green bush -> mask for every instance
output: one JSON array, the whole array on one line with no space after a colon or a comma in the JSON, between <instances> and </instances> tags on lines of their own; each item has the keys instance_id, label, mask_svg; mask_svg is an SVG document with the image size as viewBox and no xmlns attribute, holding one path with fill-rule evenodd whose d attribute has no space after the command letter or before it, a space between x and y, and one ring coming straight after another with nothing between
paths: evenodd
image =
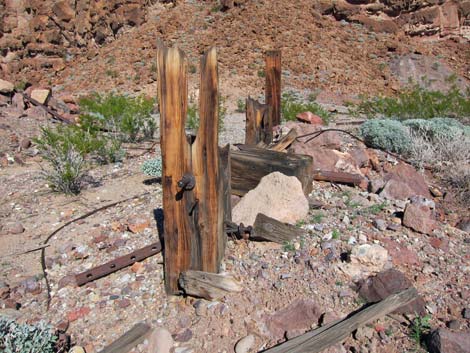
<instances>
[{"instance_id":1,"label":"green bush","mask_svg":"<svg viewBox=\"0 0 470 353\"><path fill-rule=\"evenodd\" d=\"M286 92L282 94L281 103L281 114L283 119L287 121L296 120L296 116L300 113L308 111L321 117L325 124L328 124L330 117L329 111L327 111L317 103L315 101L315 97L310 97L308 102L303 101L303 99L297 96L292 92Z\"/></svg>"},{"instance_id":2,"label":"green bush","mask_svg":"<svg viewBox=\"0 0 470 353\"><path fill-rule=\"evenodd\" d=\"M448 140L458 138L464 135L470 136L470 128L462 124L455 119L449 118L434 118L429 120L419 119L412 119L404 121L403 125L409 128L412 132L430 140L441 139L446 139Z\"/></svg>"},{"instance_id":3,"label":"green bush","mask_svg":"<svg viewBox=\"0 0 470 353\"><path fill-rule=\"evenodd\" d=\"M198 106L194 103L190 103L188 106L187 113L186 128L193 130L197 130L199 126L199 119ZM224 122L227 110L225 103L225 97L219 95L218 104L218 132L222 131L224 127Z\"/></svg>"},{"instance_id":4,"label":"green bush","mask_svg":"<svg viewBox=\"0 0 470 353\"><path fill-rule=\"evenodd\" d=\"M80 124L87 130L102 130L112 133L119 141L134 142L153 138L155 127L155 122L151 114L155 102L142 96L136 97L131 97L124 95L116 95L112 93L107 95L94 94L88 97L82 98L79 102L82 113L80 117Z\"/></svg>"},{"instance_id":5,"label":"green bush","mask_svg":"<svg viewBox=\"0 0 470 353\"><path fill-rule=\"evenodd\" d=\"M372 98L362 97L362 102L353 109L353 113L361 113L370 118L374 118L380 116L401 120L410 119L429 119L439 117L470 117L470 91L463 93L454 85L448 92L444 92L429 90L418 85L413 85L398 93L397 97L385 97L381 96Z\"/></svg>"},{"instance_id":6,"label":"green bush","mask_svg":"<svg viewBox=\"0 0 470 353\"><path fill-rule=\"evenodd\" d=\"M58 338L54 334L51 327L42 321L36 325L20 324L12 320L0 317L0 351L7 353L54 353L56 350L56 343Z\"/></svg>"},{"instance_id":7,"label":"green bush","mask_svg":"<svg viewBox=\"0 0 470 353\"><path fill-rule=\"evenodd\" d=\"M155 158L146 161L143 163L141 169L144 174L154 177L161 177L162 173L162 162L161 158Z\"/></svg>"},{"instance_id":8,"label":"green bush","mask_svg":"<svg viewBox=\"0 0 470 353\"><path fill-rule=\"evenodd\" d=\"M409 151L411 140L407 129L398 121L386 119L384 120L375 119L366 121L361 127L360 131L367 146L384 150L403 154Z\"/></svg>"}]
</instances>

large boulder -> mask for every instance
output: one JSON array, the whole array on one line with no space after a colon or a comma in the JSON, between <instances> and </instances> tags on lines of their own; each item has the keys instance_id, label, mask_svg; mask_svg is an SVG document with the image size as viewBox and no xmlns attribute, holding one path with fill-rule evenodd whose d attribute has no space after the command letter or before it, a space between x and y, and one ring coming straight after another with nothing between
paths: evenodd
<instances>
[{"instance_id":1,"label":"large boulder","mask_svg":"<svg viewBox=\"0 0 470 353\"><path fill-rule=\"evenodd\" d=\"M411 203L406 206L403 219L403 225L416 231L421 233L430 235L438 226L438 224L433 218L433 213L431 209L427 206L423 204L419 203Z\"/></svg>"},{"instance_id":2,"label":"large boulder","mask_svg":"<svg viewBox=\"0 0 470 353\"><path fill-rule=\"evenodd\" d=\"M303 192L301 183L295 176L287 176L279 172L274 172L262 178L257 187L246 194L233 209L232 216L232 220L236 223L242 223L246 225L253 225L258 212L280 221L293 224L307 216L309 208L308 201Z\"/></svg>"},{"instance_id":3,"label":"large boulder","mask_svg":"<svg viewBox=\"0 0 470 353\"><path fill-rule=\"evenodd\" d=\"M400 200L406 200L413 196L419 195L429 199L432 199L427 185L423 176L419 173L411 166L405 163L401 162L391 168L389 172L385 175L384 180L386 183L380 194L384 198L391 200L399 199Z\"/></svg>"},{"instance_id":4,"label":"large boulder","mask_svg":"<svg viewBox=\"0 0 470 353\"><path fill-rule=\"evenodd\" d=\"M431 333L431 334L427 340L427 348L430 353L470 353L470 332L454 332L443 328L439 328Z\"/></svg>"}]
</instances>

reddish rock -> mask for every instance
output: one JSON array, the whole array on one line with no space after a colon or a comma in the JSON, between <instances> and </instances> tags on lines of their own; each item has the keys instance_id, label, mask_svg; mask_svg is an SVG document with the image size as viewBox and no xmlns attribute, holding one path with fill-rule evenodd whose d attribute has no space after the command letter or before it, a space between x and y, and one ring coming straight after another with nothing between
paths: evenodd
<instances>
[{"instance_id":1,"label":"reddish rock","mask_svg":"<svg viewBox=\"0 0 470 353\"><path fill-rule=\"evenodd\" d=\"M17 222L7 227L7 230L9 234L20 234L24 232L25 230L24 226L21 223Z\"/></svg>"},{"instance_id":2,"label":"reddish rock","mask_svg":"<svg viewBox=\"0 0 470 353\"><path fill-rule=\"evenodd\" d=\"M431 334L427 340L427 348L430 353L470 353L470 332L454 332L443 328L439 328L431 333Z\"/></svg>"},{"instance_id":3,"label":"reddish rock","mask_svg":"<svg viewBox=\"0 0 470 353\"><path fill-rule=\"evenodd\" d=\"M403 220L403 225L416 231L421 233L430 235L438 226L437 222L433 219L433 215L432 210L428 207L424 205L420 204L408 204L405 209Z\"/></svg>"},{"instance_id":4,"label":"reddish rock","mask_svg":"<svg viewBox=\"0 0 470 353\"><path fill-rule=\"evenodd\" d=\"M146 219L141 219L133 218L135 219L130 219L127 226L130 232L131 231L133 233L139 233L150 227L150 220Z\"/></svg>"},{"instance_id":5,"label":"reddish rock","mask_svg":"<svg viewBox=\"0 0 470 353\"><path fill-rule=\"evenodd\" d=\"M362 168L370 166L369 165L369 159L370 159L366 149L358 147L353 149L352 150L348 152L355 161L358 167Z\"/></svg>"},{"instance_id":6,"label":"reddish rock","mask_svg":"<svg viewBox=\"0 0 470 353\"><path fill-rule=\"evenodd\" d=\"M92 310L88 307L82 307L71 311L68 313L67 314L67 320L70 322L72 322L84 317L88 315L91 311Z\"/></svg>"},{"instance_id":7,"label":"reddish rock","mask_svg":"<svg viewBox=\"0 0 470 353\"><path fill-rule=\"evenodd\" d=\"M309 148L316 147L325 147L335 149L339 149L341 143L341 139L337 132L326 132L321 134L317 137L305 144L303 142L295 141L292 146L300 145L300 144L304 145ZM298 136L317 132L323 129L317 125L305 124L297 122L290 121L286 123L286 129L294 129Z\"/></svg>"},{"instance_id":8,"label":"reddish rock","mask_svg":"<svg viewBox=\"0 0 470 353\"><path fill-rule=\"evenodd\" d=\"M67 1L58 1L60 2L55 3L53 7L52 6L52 11L58 19L62 21L67 22L73 19L75 15L74 11L70 6Z\"/></svg>"},{"instance_id":9,"label":"reddish rock","mask_svg":"<svg viewBox=\"0 0 470 353\"><path fill-rule=\"evenodd\" d=\"M58 283L58 287L59 289L63 288L67 286L76 286L76 282L75 275L66 275L60 279Z\"/></svg>"},{"instance_id":10,"label":"reddish rock","mask_svg":"<svg viewBox=\"0 0 470 353\"><path fill-rule=\"evenodd\" d=\"M418 266L421 264L417 254L414 250L410 249L403 245L391 239L386 238L381 240L384 246L388 251L394 265L396 266L407 265Z\"/></svg>"},{"instance_id":11,"label":"reddish rock","mask_svg":"<svg viewBox=\"0 0 470 353\"><path fill-rule=\"evenodd\" d=\"M265 317L266 326L273 337L280 339L288 332L295 331L305 331L311 328L311 326L317 324L322 313L320 309L313 300L301 299L303 300L297 300L283 309L269 316Z\"/></svg>"},{"instance_id":12,"label":"reddish rock","mask_svg":"<svg viewBox=\"0 0 470 353\"><path fill-rule=\"evenodd\" d=\"M351 17L351 19L360 23L365 27L371 31L379 33L398 33L399 27L393 20L381 19L370 17L366 15L360 14Z\"/></svg>"},{"instance_id":13,"label":"reddish rock","mask_svg":"<svg viewBox=\"0 0 470 353\"><path fill-rule=\"evenodd\" d=\"M449 240L445 238L443 238L431 237L429 241L430 245L435 248L438 249L440 249L444 251L447 251L449 247Z\"/></svg>"},{"instance_id":14,"label":"reddish rock","mask_svg":"<svg viewBox=\"0 0 470 353\"><path fill-rule=\"evenodd\" d=\"M42 290L40 282L38 281L36 277L29 277L21 282L21 286L27 294L28 293L35 295L40 294Z\"/></svg>"},{"instance_id":15,"label":"reddish rock","mask_svg":"<svg viewBox=\"0 0 470 353\"><path fill-rule=\"evenodd\" d=\"M179 333L174 337L175 341L180 342L187 342L192 339L193 335L193 331L188 328Z\"/></svg>"},{"instance_id":16,"label":"reddish rock","mask_svg":"<svg viewBox=\"0 0 470 353\"><path fill-rule=\"evenodd\" d=\"M142 263L143 262L135 262L131 267L131 271L138 274L143 272L144 271L144 267Z\"/></svg>"},{"instance_id":17,"label":"reddish rock","mask_svg":"<svg viewBox=\"0 0 470 353\"><path fill-rule=\"evenodd\" d=\"M10 288L8 284L4 282L0 281L0 299L5 300L9 298L10 294Z\"/></svg>"},{"instance_id":18,"label":"reddish rock","mask_svg":"<svg viewBox=\"0 0 470 353\"><path fill-rule=\"evenodd\" d=\"M360 282L358 291L361 297L370 302L377 302L386 298L391 295L412 287L412 284L401 271L390 269L379 273L375 276L371 276L361 283ZM411 303L396 310L395 313L403 314L407 313L412 314L416 313L422 315L426 313L424 300L420 297Z\"/></svg>"},{"instance_id":19,"label":"reddish rock","mask_svg":"<svg viewBox=\"0 0 470 353\"><path fill-rule=\"evenodd\" d=\"M13 95L12 102L12 106L16 109L20 111L22 111L26 108L23 96L21 93L16 93Z\"/></svg>"},{"instance_id":20,"label":"reddish rock","mask_svg":"<svg viewBox=\"0 0 470 353\"><path fill-rule=\"evenodd\" d=\"M125 298L124 299L118 300L115 302L119 308L123 309L129 307L131 305L131 301L129 299Z\"/></svg>"},{"instance_id":21,"label":"reddish rock","mask_svg":"<svg viewBox=\"0 0 470 353\"><path fill-rule=\"evenodd\" d=\"M20 146L22 150L24 150L30 148L32 144L31 140L27 138L26 138L22 140L21 139Z\"/></svg>"},{"instance_id":22,"label":"reddish rock","mask_svg":"<svg viewBox=\"0 0 470 353\"><path fill-rule=\"evenodd\" d=\"M401 200L406 200L412 196L419 195L428 199L432 199L427 185L423 176L419 173L410 165L401 162L397 165L390 168L389 173L385 175L384 180L386 183L380 194L384 198L392 200L398 199Z\"/></svg>"},{"instance_id":23,"label":"reddish rock","mask_svg":"<svg viewBox=\"0 0 470 353\"><path fill-rule=\"evenodd\" d=\"M309 111L301 113L300 113L296 115L297 120L298 120L302 122L314 125L323 125L323 122L322 118L315 114L314 114Z\"/></svg>"}]
</instances>

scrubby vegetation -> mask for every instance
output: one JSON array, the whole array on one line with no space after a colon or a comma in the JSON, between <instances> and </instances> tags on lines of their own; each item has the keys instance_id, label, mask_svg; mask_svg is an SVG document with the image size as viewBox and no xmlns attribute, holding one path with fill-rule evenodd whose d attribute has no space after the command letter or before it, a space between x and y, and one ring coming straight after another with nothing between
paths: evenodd
<instances>
[{"instance_id":1,"label":"scrubby vegetation","mask_svg":"<svg viewBox=\"0 0 470 353\"><path fill-rule=\"evenodd\" d=\"M424 88L416 84L398 93L397 97L388 97L380 96L372 98L362 97L362 101L353 109L353 113L358 114L364 114L370 118L382 117L400 120L413 119L429 119L439 117L452 117L457 118L466 117L470 117L470 91L463 93L455 85L447 92L435 91Z\"/></svg>"},{"instance_id":2,"label":"scrubby vegetation","mask_svg":"<svg viewBox=\"0 0 470 353\"><path fill-rule=\"evenodd\" d=\"M12 320L4 318L0 318L0 351L7 353L51 353L56 352L56 346L57 338L52 331L51 327L42 321L36 325L20 324Z\"/></svg>"},{"instance_id":3,"label":"scrubby vegetation","mask_svg":"<svg viewBox=\"0 0 470 353\"><path fill-rule=\"evenodd\" d=\"M316 97L311 95L307 102L301 97L292 92L289 91L282 94L281 103L281 114L283 119L287 121L296 120L297 114L308 111L321 117L326 125L328 124L330 117L329 111L327 111L317 103L315 101Z\"/></svg>"},{"instance_id":4,"label":"scrubby vegetation","mask_svg":"<svg viewBox=\"0 0 470 353\"><path fill-rule=\"evenodd\" d=\"M393 120L372 119L365 122L360 128L360 132L367 145L371 147L397 153L407 153L409 150L411 142L408 130L399 121Z\"/></svg>"},{"instance_id":5,"label":"scrubby vegetation","mask_svg":"<svg viewBox=\"0 0 470 353\"><path fill-rule=\"evenodd\" d=\"M87 167L94 163L102 164L118 162L124 158L125 153L122 147L122 142L135 142L153 138L155 127L155 123L151 113L153 109L153 100L142 97L132 97L112 94L104 96L95 94L80 100L80 107L82 111L78 125L62 125L45 127L41 128L41 134L35 141L44 159L49 162L50 168L44 171L44 176L53 190L75 195L80 192L82 183Z\"/></svg>"},{"instance_id":6,"label":"scrubby vegetation","mask_svg":"<svg viewBox=\"0 0 470 353\"><path fill-rule=\"evenodd\" d=\"M186 128L192 130L197 130L199 126L199 115L197 103L191 102L188 105L187 113ZM219 132L223 130L224 126L224 122L227 110L225 103L225 97L219 94L218 105L218 128Z\"/></svg>"},{"instance_id":7,"label":"scrubby vegetation","mask_svg":"<svg viewBox=\"0 0 470 353\"><path fill-rule=\"evenodd\" d=\"M155 158L146 161L143 163L141 169L144 174L154 177L161 177L162 173L162 162L161 158Z\"/></svg>"}]
</instances>

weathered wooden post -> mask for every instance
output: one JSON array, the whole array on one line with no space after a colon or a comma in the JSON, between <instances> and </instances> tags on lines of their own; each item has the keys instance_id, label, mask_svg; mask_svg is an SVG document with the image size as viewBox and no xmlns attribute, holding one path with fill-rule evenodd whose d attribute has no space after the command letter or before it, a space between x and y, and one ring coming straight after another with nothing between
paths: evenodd
<instances>
[{"instance_id":1,"label":"weathered wooden post","mask_svg":"<svg viewBox=\"0 0 470 353\"><path fill-rule=\"evenodd\" d=\"M175 48L167 48L159 43L157 57L158 79L158 92L160 108L160 123L163 170L162 176L163 196L165 283L167 294L179 294L178 281L181 273L187 270L195 270L211 272L218 272L225 248L226 236L224 229L224 221L230 218L229 148L218 150L218 82L216 49L210 49L201 59L201 80L199 106L200 124L196 138L193 142L185 136L185 126L187 111L187 64L183 52Z\"/></svg>"},{"instance_id":2,"label":"weathered wooden post","mask_svg":"<svg viewBox=\"0 0 470 353\"><path fill-rule=\"evenodd\" d=\"M272 142L272 132L271 113L270 106L266 104L262 104L252 98L248 97L246 101L246 125L245 144L250 145L258 145L259 143L263 143L267 145Z\"/></svg>"},{"instance_id":3,"label":"weathered wooden post","mask_svg":"<svg viewBox=\"0 0 470 353\"><path fill-rule=\"evenodd\" d=\"M272 126L280 125L281 121L281 51L277 50L267 51L265 59L266 63L265 76L266 78L265 95L266 104L270 105L271 113L271 120Z\"/></svg>"}]
</instances>

